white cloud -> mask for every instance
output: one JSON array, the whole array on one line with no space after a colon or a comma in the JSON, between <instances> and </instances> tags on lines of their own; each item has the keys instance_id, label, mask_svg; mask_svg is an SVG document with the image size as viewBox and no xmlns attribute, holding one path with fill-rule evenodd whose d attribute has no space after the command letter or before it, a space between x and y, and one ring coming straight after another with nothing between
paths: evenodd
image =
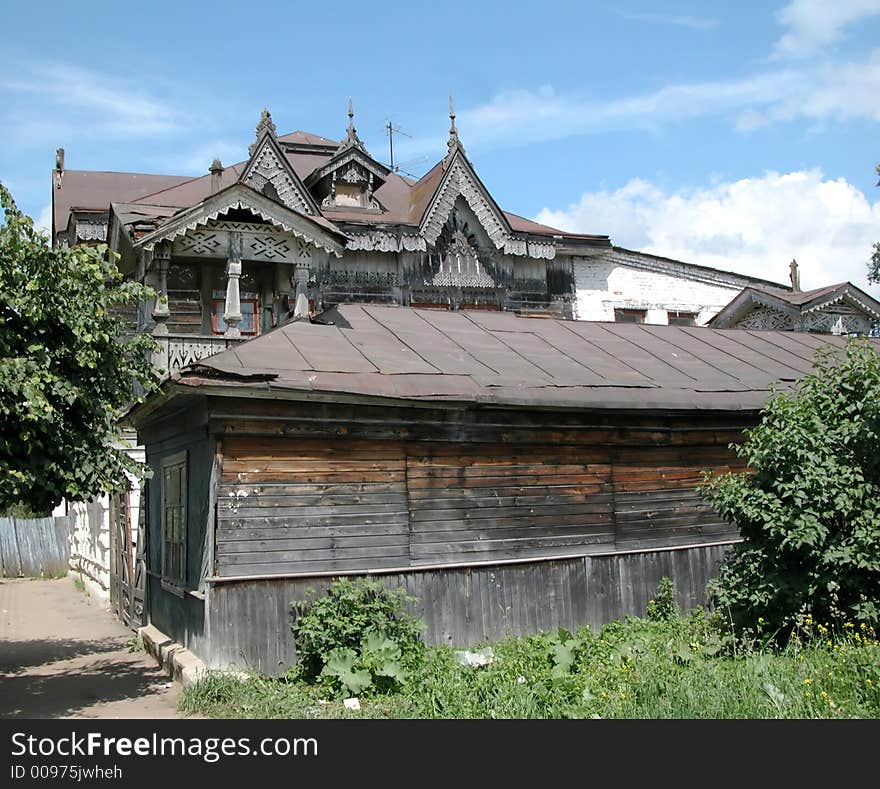
<instances>
[{"instance_id":1,"label":"white cloud","mask_svg":"<svg viewBox=\"0 0 880 789\"><path fill-rule=\"evenodd\" d=\"M880 286L867 286L866 274L873 243L880 240L880 201L871 203L863 193L844 179L827 180L819 169L783 173L770 172L762 176L669 193L646 181L634 179L618 190L585 193L577 203L561 210L543 209L535 220L570 232L609 233L614 244L671 258L787 283L790 259L796 258L800 264L802 288L811 289L847 280L880 298Z\"/></svg>"},{"instance_id":2,"label":"white cloud","mask_svg":"<svg viewBox=\"0 0 880 789\"><path fill-rule=\"evenodd\" d=\"M51 203L42 208L39 215L35 221L34 224L36 230L47 234L51 236L52 218L52 207Z\"/></svg>"},{"instance_id":3,"label":"white cloud","mask_svg":"<svg viewBox=\"0 0 880 789\"><path fill-rule=\"evenodd\" d=\"M191 123L191 119L172 102L144 90L139 83L128 81L69 64L49 62L18 65L15 77L0 77L0 98L16 109L10 118L12 122L7 130L18 144L42 145L49 136L56 140L61 132L67 136L79 134L91 137L153 137L176 132Z\"/></svg>"},{"instance_id":4,"label":"white cloud","mask_svg":"<svg viewBox=\"0 0 880 789\"><path fill-rule=\"evenodd\" d=\"M701 117L728 118L732 126L743 132L774 123L798 120L839 122L856 119L880 121L880 52L879 48L862 59L849 62L821 63L801 68L778 68L740 79L670 84L655 91L604 101L592 100L581 96L560 94L549 84L534 90L522 89L501 93L482 105L458 112L458 126L465 145L473 147L507 145L516 146L585 134L618 130L652 129L679 124ZM400 147L407 155L442 150L446 138L425 137L403 141Z\"/></svg>"},{"instance_id":5,"label":"white cloud","mask_svg":"<svg viewBox=\"0 0 880 789\"><path fill-rule=\"evenodd\" d=\"M794 0L777 12L777 19L788 29L775 44L774 53L777 57L807 57L815 55L828 46L844 38L844 28L863 19L880 14L880 0Z\"/></svg>"},{"instance_id":6,"label":"white cloud","mask_svg":"<svg viewBox=\"0 0 880 789\"><path fill-rule=\"evenodd\" d=\"M718 21L715 19L690 15L673 15L654 13L620 13L623 18L631 21L664 24L689 28L696 30L708 30L718 26Z\"/></svg>"}]
</instances>

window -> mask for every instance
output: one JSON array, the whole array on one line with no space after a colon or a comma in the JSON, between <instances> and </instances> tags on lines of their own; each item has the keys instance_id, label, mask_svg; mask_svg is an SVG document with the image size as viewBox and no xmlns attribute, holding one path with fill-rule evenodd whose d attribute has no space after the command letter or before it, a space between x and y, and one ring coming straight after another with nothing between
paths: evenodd
<instances>
[{"instance_id":1,"label":"window","mask_svg":"<svg viewBox=\"0 0 880 789\"><path fill-rule=\"evenodd\" d=\"M640 309L615 308L614 312L615 322L628 323L644 323L646 316L646 310Z\"/></svg>"},{"instance_id":2,"label":"window","mask_svg":"<svg viewBox=\"0 0 880 789\"><path fill-rule=\"evenodd\" d=\"M258 335L258 320L259 316L258 299L254 298L240 298L240 305L242 320L238 327L242 335ZM215 334L223 334L227 327L226 323L223 317L225 309L225 298L215 298L213 299L212 316L212 329Z\"/></svg>"},{"instance_id":3,"label":"window","mask_svg":"<svg viewBox=\"0 0 880 789\"><path fill-rule=\"evenodd\" d=\"M163 459L162 463L161 494L161 530L162 538L161 573L164 587L182 589L186 581L187 484L187 455L185 451Z\"/></svg>"},{"instance_id":4,"label":"window","mask_svg":"<svg viewBox=\"0 0 880 789\"><path fill-rule=\"evenodd\" d=\"M667 313L669 325L682 326L696 326L697 313L695 312L670 311Z\"/></svg>"}]
</instances>

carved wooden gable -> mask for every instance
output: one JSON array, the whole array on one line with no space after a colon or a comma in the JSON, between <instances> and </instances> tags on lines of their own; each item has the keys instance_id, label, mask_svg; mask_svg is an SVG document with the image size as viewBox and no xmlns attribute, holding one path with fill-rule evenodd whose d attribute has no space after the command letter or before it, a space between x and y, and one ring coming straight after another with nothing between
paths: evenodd
<instances>
[{"instance_id":1,"label":"carved wooden gable","mask_svg":"<svg viewBox=\"0 0 880 789\"><path fill-rule=\"evenodd\" d=\"M420 222L420 232L429 246L435 244L457 201L462 198L474 214L497 250L510 255L525 256L549 260L555 258L556 248L552 239L539 242L530 241L524 236L514 233L507 219L492 199L466 158L460 150L455 150L445 167L446 171Z\"/></svg>"},{"instance_id":2,"label":"carved wooden gable","mask_svg":"<svg viewBox=\"0 0 880 789\"><path fill-rule=\"evenodd\" d=\"M337 152L326 165L316 170L305 182L320 203L322 208L342 207L381 210L382 206L374 196L374 192L383 185L390 171L385 167L372 159L361 147L350 146Z\"/></svg>"},{"instance_id":3,"label":"carved wooden gable","mask_svg":"<svg viewBox=\"0 0 880 789\"><path fill-rule=\"evenodd\" d=\"M310 194L284 155L274 136L265 132L254 148L250 159L239 180L250 187L273 200L282 204L295 211L311 216L317 215L319 210Z\"/></svg>"},{"instance_id":4,"label":"carved wooden gable","mask_svg":"<svg viewBox=\"0 0 880 789\"><path fill-rule=\"evenodd\" d=\"M503 250L512 234L509 225L501 212L493 203L471 167L462 154L458 153L453 158L437 190L422 219L420 226L421 233L430 245L435 243L452 211L456 201L460 196L465 200L480 222L497 249Z\"/></svg>"},{"instance_id":5,"label":"carved wooden gable","mask_svg":"<svg viewBox=\"0 0 880 789\"><path fill-rule=\"evenodd\" d=\"M430 270L426 272L426 284L438 286L493 288L498 284L491 240L480 225L473 227L473 216L464 202L463 198L459 197L435 241L433 252L426 257Z\"/></svg>"}]
</instances>

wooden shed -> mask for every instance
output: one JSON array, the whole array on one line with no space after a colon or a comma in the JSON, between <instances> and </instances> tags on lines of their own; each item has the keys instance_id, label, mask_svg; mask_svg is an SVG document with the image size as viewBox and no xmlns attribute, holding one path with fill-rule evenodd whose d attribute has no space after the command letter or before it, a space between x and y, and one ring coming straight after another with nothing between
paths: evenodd
<instances>
[{"instance_id":1,"label":"wooden shed","mask_svg":"<svg viewBox=\"0 0 880 789\"><path fill-rule=\"evenodd\" d=\"M817 347L843 344L844 338L795 333L568 321L500 313L432 310L350 304L285 326L183 369L130 415L153 472L147 493L147 621L213 666L239 665L277 674L295 661L289 603L340 575L370 576L416 595L427 642L464 646L510 634L602 623L627 614L641 614L663 575L674 578L684 607L705 603L705 583L738 533L701 500L696 489L704 471L724 472L741 465L729 447L755 421L774 384L785 388L810 371Z\"/></svg>"}]
</instances>

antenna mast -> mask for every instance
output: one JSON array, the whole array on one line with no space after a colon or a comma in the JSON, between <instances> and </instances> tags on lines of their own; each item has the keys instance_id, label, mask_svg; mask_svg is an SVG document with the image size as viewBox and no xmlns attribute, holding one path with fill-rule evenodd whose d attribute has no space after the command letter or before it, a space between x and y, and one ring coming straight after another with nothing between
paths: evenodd
<instances>
[{"instance_id":1,"label":"antenna mast","mask_svg":"<svg viewBox=\"0 0 880 789\"><path fill-rule=\"evenodd\" d=\"M400 171L400 166L395 164L394 159L393 138L394 134L399 134L408 137L412 137L398 126L394 125L390 119L388 119L384 128L388 136L389 144L390 162L389 166L392 172L396 172Z\"/></svg>"},{"instance_id":2,"label":"antenna mast","mask_svg":"<svg viewBox=\"0 0 880 789\"><path fill-rule=\"evenodd\" d=\"M395 172L396 170L394 163L393 142L393 132L397 130L392 126L390 119L386 124L386 128L388 136L390 153L390 168L392 172Z\"/></svg>"}]
</instances>

